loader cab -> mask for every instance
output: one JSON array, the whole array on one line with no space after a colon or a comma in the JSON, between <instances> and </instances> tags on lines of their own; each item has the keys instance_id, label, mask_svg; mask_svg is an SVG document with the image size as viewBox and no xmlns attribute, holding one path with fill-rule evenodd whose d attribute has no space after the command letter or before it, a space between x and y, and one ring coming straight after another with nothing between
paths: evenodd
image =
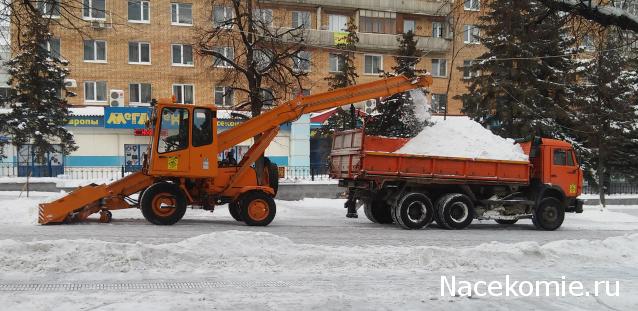
<instances>
[{"instance_id":1,"label":"loader cab","mask_svg":"<svg viewBox=\"0 0 638 311\"><path fill-rule=\"evenodd\" d=\"M536 166L540 166L535 175L540 179L542 183L560 188L566 197L574 198L581 194L583 181L583 172L577 160L576 154L571 144L564 141L545 138L541 138L540 143L537 147L536 158L530 153L532 163Z\"/></svg>"},{"instance_id":2,"label":"loader cab","mask_svg":"<svg viewBox=\"0 0 638 311\"><path fill-rule=\"evenodd\" d=\"M153 129L153 140L148 167L148 174L153 175L194 178L209 178L217 175L217 125L216 108L212 106L204 106L177 104L161 101L155 105L151 119L151 125Z\"/></svg>"}]
</instances>

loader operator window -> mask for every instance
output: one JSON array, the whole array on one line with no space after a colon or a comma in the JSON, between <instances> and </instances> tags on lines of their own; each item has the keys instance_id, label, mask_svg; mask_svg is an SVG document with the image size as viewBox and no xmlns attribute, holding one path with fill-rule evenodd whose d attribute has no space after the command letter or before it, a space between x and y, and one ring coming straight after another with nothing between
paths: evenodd
<instances>
[{"instance_id":1,"label":"loader operator window","mask_svg":"<svg viewBox=\"0 0 638 311\"><path fill-rule=\"evenodd\" d=\"M192 141L192 146L197 147L207 145L212 143L213 139L212 126L212 112L208 109L204 109L198 108L194 109Z\"/></svg>"},{"instance_id":2,"label":"loader operator window","mask_svg":"<svg viewBox=\"0 0 638 311\"><path fill-rule=\"evenodd\" d=\"M158 148L158 153L164 153L176 151L184 149L188 147L188 138L189 114L187 109L183 108L165 108L162 110Z\"/></svg>"}]
</instances>

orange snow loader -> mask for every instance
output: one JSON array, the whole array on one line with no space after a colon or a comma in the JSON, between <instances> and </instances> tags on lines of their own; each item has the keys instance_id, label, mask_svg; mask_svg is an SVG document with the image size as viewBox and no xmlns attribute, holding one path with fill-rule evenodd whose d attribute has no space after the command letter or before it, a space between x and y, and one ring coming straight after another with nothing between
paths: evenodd
<instances>
[{"instance_id":1,"label":"orange snow loader","mask_svg":"<svg viewBox=\"0 0 638 311\"><path fill-rule=\"evenodd\" d=\"M582 193L583 175L572 145L564 141L546 138L533 138L520 141L522 149L529 157L529 161L510 161L406 154L396 153L408 139L382 137L366 135L363 130L357 129L334 134L330 159L331 177L339 180L339 186L348 188L348 199L344 205L348 210L348 217L356 217L357 203L361 203L368 219L376 223L394 223L406 229L418 229L426 226L433 221L445 229L464 229L475 219L486 220L491 219L500 224L511 225L524 218L531 218L534 225L540 230L555 230L561 226L566 212L582 212L583 201L576 198Z\"/></svg>"},{"instance_id":2,"label":"orange snow loader","mask_svg":"<svg viewBox=\"0 0 638 311\"><path fill-rule=\"evenodd\" d=\"M154 104L148 126L153 132L150 154L146 156L142 170L109 184L98 185L94 184L79 188L64 197L39 206L39 224L63 223L86 220L91 214L100 213L100 222L110 222L112 217L111 210L131 208L138 208L149 222L159 225L170 225L180 221L188 206L211 210L217 205L228 203L231 214L236 220L255 226L266 226L275 218L276 208L274 200L278 186L278 168L265 157L263 165L254 165L277 134L282 124L296 120L302 115L407 91L413 89L431 86L432 76L424 75L412 79L402 76L392 77L314 95L299 96L221 133L217 131L217 108L213 105L190 105L176 104L171 100L160 100ZM239 161L218 161L217 154L253 137L257 137L251 147ZM255 167L264 167L259 174ZM139 193L137 199L131 196Z\"/></svg>"}]
</instances>

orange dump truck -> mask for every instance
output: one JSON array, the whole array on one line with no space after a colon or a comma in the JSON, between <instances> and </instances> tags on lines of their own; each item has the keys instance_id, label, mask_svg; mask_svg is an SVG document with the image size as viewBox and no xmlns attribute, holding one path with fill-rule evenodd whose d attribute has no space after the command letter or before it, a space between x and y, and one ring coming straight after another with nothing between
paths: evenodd
<instances>
[{"instance_id":1,"label":"orange dump truck","mask_svg":"<svg viewBox=\"0 0 638 311\"><path fill-rule=\"evenodd\" d=\"M395 223L406 229L419 229L433 221L447 229L464 229L475 219L492 219L501 224L512 224L523 218L531 218L536 227L543 230L555 230L561 226L566 212L582 212L583 202L577 198L582 190L582 171L579 167L573 147L568 142L544 138L537 138L521 143L521 147L529 157L529 161L509 161L430 156L394 153L406 143L407 139L381 137L365 135L363 129L335 133L330 158L331 176L339 180L339 186L348 188L348 199L344 205L348 210L348 217L356 217L357 207L362 205L368 219L376 223Z\"/></svg>"}]
</instances>

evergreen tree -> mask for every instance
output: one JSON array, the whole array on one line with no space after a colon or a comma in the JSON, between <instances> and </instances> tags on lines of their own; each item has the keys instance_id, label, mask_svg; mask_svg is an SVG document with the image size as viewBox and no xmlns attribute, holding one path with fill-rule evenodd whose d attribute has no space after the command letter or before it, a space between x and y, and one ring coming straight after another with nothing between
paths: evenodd
<instances>
[{"instance_id":1,"label":"evergreen tree","mask_svg":"<svg viewBox=\"0 0 638 311\"><path fill-rule=\"evenodd\" d=\"M565 18L560 14L549 10L537 1L507 0L495 0L488 3L488 14L481 17L481 43L488 49L469 70L481 73L472 79L467 94L460 96L463 102L463 112L485 125L497 125L492 130L498 134L508 137L523 137L533 133L560 138L568 137L561 123L566 116L562 108L570 102L573 93L568 84L574 79L573 74L574 63L570 56L557 57L555 56L569 54L574 44L574 37L566 35Z\"/></svg>"},{"instance_id":2,"label":"evergreen tree","mask_svg":"<svg viewBox=\"0 0 638 311\"><path fill-rule=\"evenodd\" d=\"M329 91L349 86L355 85L358 77L354 63L354 51L356 51L356 46L359 41L356 25L351 17L347 25L347 35L336 44L336 48L342 50L336 53L337 57L336 62L337 62L339 71L332 73L324 79L328 82ZM349 110L339 107L335 108L336 112L317 130L317 134L325 136L329 135L335 131L339 130L354 129L357 125L357 116L355 116L354 106L351 105Z\"/></svg>"},{"instance_id":3,"label":"evergreen tree","mask_svg":"<svg viewBox=\"0 0 638 311\"><path fill-rule=\"evenodd\" d=\"M0 132L11 138L14 145L19 146L26 144L33 144L33 150L36 161L42 161L48 152L60 152L67 154L77 149L72 135L63 127L68 123L69 106L66 100L61 94L66 96L72 94L67 92L63 81L68 74L66 67L68 63L51 54L46 48L46 44L53 37L48 31L47 19L39 18L32 18L22 25L21 36L17 52L6 64L10 77L9 84L13 86L15 93L3 100L2 105L11 108L10 112L0 117ZM54 145L59 145L61 149L56 149Z\"/></svg>"},{"instance_id":4,"label":"evergreen tree","mask_svg":"<svg viewBox=\"0 0 638 311\"><path fill-rule=\"evenodd\" d=\"M393 137L413 137L421 131L424 124L418 120L415 115L414 102L409 92L405 92L392 95L381 100L376 107L377 115L366 115L366 134ZM409 31L398 38L399 46L395 59L396 65L392 67L393 71L385 76L402 75L412 78L426 71L414 68L420 60L422 52L416 48L417 41L414 37L414 33Z\"/></svg>"}]
</instances>

